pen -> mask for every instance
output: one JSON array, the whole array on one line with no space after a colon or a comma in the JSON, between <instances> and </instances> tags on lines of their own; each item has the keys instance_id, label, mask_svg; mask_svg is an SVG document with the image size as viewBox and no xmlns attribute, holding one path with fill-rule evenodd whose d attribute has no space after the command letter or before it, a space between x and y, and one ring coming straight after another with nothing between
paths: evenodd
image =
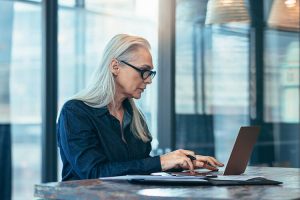
<instances>
[{"instance_id":1,"label":"pen","mask_svg":"<svg viewBox=\"0 0 300 200\"><path fill-rule=\"evenodd\" d=\"M187 155L187 157L191 159L192 161L197 159L195 157L191 155Z\"/></svg>"}]
</instances>

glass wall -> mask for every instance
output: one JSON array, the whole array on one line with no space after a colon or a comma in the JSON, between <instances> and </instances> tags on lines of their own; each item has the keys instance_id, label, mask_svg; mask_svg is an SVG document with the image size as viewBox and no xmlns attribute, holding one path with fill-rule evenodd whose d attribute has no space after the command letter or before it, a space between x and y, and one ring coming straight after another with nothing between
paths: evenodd
<instances>
[{"instance_id":1,"label":"glass wall","mask_svg":"<svg viewBox=\"0 0 300 200\"><path fill-rule=\"evenodd\" d=\"M274 147L274 160L273 165L278 166L299 166L300 162L299 153L300 152L299 133L300 129L299 124L299 57L299 33L268 29L265 32L265 67L266 71L264 76L265 84L265 95L264 120L267 125L273 127Z\"/></svg>"},{"instance_id":2,"label":"glass wall","mask_svg":"<svg viewBox=\"0 0 300 200\"><path fill-rule=\"evenodd\" d=\"M176 106L176 148L184 148L191 149L201 154L213 155L226 164L240 126L257 125L263 127L250 163L255 165L299 167L299 44L299 32L276 30L265 27L264 32L264 80L259 80L264 82L264 93L254 104L261 100L264 101L264 120L258 124L253 123L250 112L252 104L251 100L256 94L250 79L251 75L252 51L255 41L250 38L250 27L251 19L243 22L228 22L205 25L207 10L207 1L187 0L176 0L176 75L175 98ZM272 3L270 0L266 5L265 13L266 21ZM249 10L247 4L244 6Z\"/></svg>"},{"instance_id":3,"label":"glass wall","mask_svg":"<svg viewBox=\"0 0 300 200\"><path fill-rule=\"evenodd\" d=\"M1 134L10 134L12 139L11 143L12 155L12 187L13 199L32 199L33 185L40 181L41 175L41 85L42 45L41 34L42 30L41 21L41 5L37 4L29 4L20 2L4 1L0 1L0 26L1 38L0 36L1 56L0 68L1 84L0 113L1 125L8 124L10 128L5 133L1 127ZM5 161L1 160L1 165L9 165Z\"/></svg>"},{"instance_id":4,"label":"glass wall","mask_svg":"<svg viewBox=\"0 0 300 200\"><path fill-rule=\"evenodd\" d=\"M248 24L205 25L206 5L208 1L177 1L176 14L176 123L177 129L176 134L177 142L177 148L186 148L191 149L201 154L215 155L219 159L225 162L228 158L234 141L240 126L249 124L249 114L248 109L249 105L248 72L249 61L248 57L249 53L249 43Z\"/></svg>"},{"instance_id":5,"label":"glass wall","mask_svg":"<svg viewBox=\"0 0 300 200\"><path fill-rule=\"evenodd\" d=\"M265 22L270 25L264 30L264 66L265 70L264 79L264 121L265 125L273 133L274 157L272 164L273 166L300 167L300 145L299 104L300 106L299 95L300 88L299 81L299 76L300 62L299 58L300 52L299 17L299 1L285 1L280 4L283 8L281 13L276 13L276 9L280 1L272 4L271 1L265 1L264 6L270 11L265 13L270 15L265 15ZM288 23L280 18L283 16L293 16ZM298 17L298 22L295 21Z\"/></svg>"},{"instance_id":6,"label":"glass wall","mask_svg":"<svg viewBox=\"0 0 300 200\"><path fill-rule=\"evenodd\" d=\"M12 199L33 199L34 184L41 182L41 122L42 82L41 78L42 72L42 18L43 14L41 1L10 1L0 0L0 112L0 150L1 166L12 162ZM127 33L142 36L149 40L152 47L153 62L156 68L157 58L158 35L157 14L157 1L146 2L138 0L112 1L70 1L60 0L59 4L58 17L58 50L59 78L58 97L59 109L68 98L84 87L95 68L99 65L103 49L110 38L119 33ZM155 78L152 84L144 93L138 103L145 115L154 138L153 147L157 146L156 119L156 107L157 85ZM8 152L3 150L9 146L12 151L12 161L2 159L4 154ZM5 137L10 136L12 139L11 143ZM59 167L58 180L61 180ZM1 169L2 173L8 172Z\"/></svg>"}]
</instances>

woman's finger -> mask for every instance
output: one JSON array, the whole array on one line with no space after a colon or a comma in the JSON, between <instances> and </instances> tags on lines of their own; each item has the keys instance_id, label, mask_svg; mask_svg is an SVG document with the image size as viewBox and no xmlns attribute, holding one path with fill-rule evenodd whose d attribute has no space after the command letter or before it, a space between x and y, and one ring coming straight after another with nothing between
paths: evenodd
<instances>
[{"instance_id":1,"label":"woman's finger","mask_svg":"<svg viewBox=\"0 0 300 200\"><path fill-rule=\"evenodd\" d=\"M213 157L207 157L207 161L211 166L216 167L217 167L217 166L213 159L211 158Z\"/></svg>"},{"instance_id":2,"label":"woman's finger","mask_svg":"<svg viewBox=\"0 0 300 200\"><path fill-rule=\"evenodd\" d=\"M185 156L184 156L183 160L185 161L183 162L186 162L190 171L193 172L194 170L194 166L191 160Z\"/></svg>"},{"instance_id":3,"label":"woman's finger","mask_svg":"<svg viewBox=\"0 0 300 200\"><path fill-rule=\"evenodd\" d=\"M197 155L196 158L198 160L204 162L208 162L212 165L214 166L219 164L214 161L213 157L205 156L201 156Z\"/></svg>"},{"instance_id":4,"label":"woman's finger","mask_svg":"<svg viewBox=\"0 0 300 200\"><path fill-rule=\"evenodd\" d=\"M196 167L199 168L203 168L213 171L217 171L218 169L217 168L212 166L206 162L198 161L196 161L194 162Z\"/></svg>"},{"instance_id":5,"label":"woman's finger","mask_svg":"<svg viewBox=\"0 0 300 200\"><path fill-rule=\"evenodd\" d=\"M209 162L204 162L203 167L203 168L207 168L206 169L214 171L218 171L218 168L215 167L210 165Z\"/></svg>"},{"instance_id":6,"label":"woman's finger","mask_svg":"<svg viewBox=\"0 0 300 200\"><path fill-rule=\"evenodd\" d=\"M199 168L203 168L204 162L195 160L193 161L194 167Z\"/></svg>"},{"instance_id":7,"label":"woman's finger","mask_svg":"<svg viewBox=\"0 0 300 200\"><path fill-rule=\"evenodd\" d=\"M203 164L203 166L202 167L210 170L214 170L214 171L218 170L218 169L215 164L214 162L210 157L206 156L196 156L197 160L197 161L201 161Z\"/></svg>"},{"instance_id":8,"label":"woman's finger","mask_svg":"<svg viewBox=\"0 0 300 200\"><path fill-rule=\"evenodd\" d=\"M196 155L196 160L204 162L207 161L207 156L204 156Z\"/></svg>"},{"instance_id":9,"label":"woman's finger","mask_svg":"<svg viewBox=\"0 0 300 200\"><path fill-rule=\"evenodd\" d=\"M210 157L208 157L206 163L207 165L211 165L210 166L215 168L216 171L218 169L216 164L212 158Z\"/></svg>"},{"instance_id":10,"label":"woman's finger","mask_svg":"<svg viewBox=\"0 0 300 200\"><path fill-rule=\"evenodd\" d=\"M188 153L194 153L194 152L187 150L179 150L179 154L183 159L184 160L186 161L189 167L188 168L192 171L194 170L194 166L192 160L188 157L185 155L191 155L189 154L185 154Z\"/></svg>"},{"instance_id":11,"label":"woman's finger","mask_svg":"<svg viewBox=\"0 0 300 200\"><path fill-rule=\"evenodd\" d=\"M195 154L193 151L181 149L179 151L184 154L186 155L190 155L194 156Z\"/></svg>"},{"instance_id":12,"label":"woman's finger","mask_svg":"<svg viewBox=\"0 0 300 200\"><path fill-rule=\"evenodd\" d=\"M216 159L213 157L208 157L212 159L215 164L216 165L221 167L225 165L224 164L220 162Z\"/></svg>"},{"instance_id":13,"label":"woman's finger","mask_svg":"<svg viewBox=\"0 0 300 200\"><path fill-rule=\"evenodd\" d=\"M181 168L185 169L187 167L187 163L184 161L182 161L179 165Z\"/></svg>"}]
</instances>

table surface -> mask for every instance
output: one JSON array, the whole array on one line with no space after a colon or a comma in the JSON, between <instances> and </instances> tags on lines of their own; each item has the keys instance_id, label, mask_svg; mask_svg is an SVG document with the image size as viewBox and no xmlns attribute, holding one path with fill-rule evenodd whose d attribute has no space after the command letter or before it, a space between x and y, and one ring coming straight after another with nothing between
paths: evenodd
<instances>
[{"instance_id":1,"label":"table surface","mask_svg":"<svg viewBox=\"0 0 300 200\"><path fill-rule=\"evenodd\" d=\"M102 181L98 179L82 180L78 181L56 182L40 184L36 184L35 187L34 196L38 199L63 199L82 200L87 199L91 200L102 199L200 199L273 199L300 199L300 168L286 168L264 167L248 167L245 174L249 175L262 176L269 179L283 182L283 184L274 186L269 185L261 186L173 186L143 185L131 184L126 181L120 181L116 182L108 181Z\"/></svg>"}]
</instances>

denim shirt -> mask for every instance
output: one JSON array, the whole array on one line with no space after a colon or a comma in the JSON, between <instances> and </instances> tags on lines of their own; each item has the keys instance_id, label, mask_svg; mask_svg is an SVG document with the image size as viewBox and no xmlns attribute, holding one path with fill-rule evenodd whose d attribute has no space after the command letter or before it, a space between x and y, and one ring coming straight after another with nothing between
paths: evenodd
<instances>
[{"instance_id":1,"label":"denim shirt","mask_svg":"<svg viewBox=\"0 0 300 200\"><path fill-rule=\"evenodd\" d=\"M100 108L90 107L83 102L78 100L70 100L64 104L59 117L58 123L57 136L58 144L63 165L62 176L62 181L71 180L88 179L111 176L115 176L133 174L149 174L153 172L161 171L160 156L151 157L149 154L151 150L151 145L150 140L146 143L134 136L130 129L130 125L132 116L132 109L128 100L125 100L123 104L125 109L123 124L123 133L125 141L122 138L121 126L119 120L109 113L107 106Z\"/></svg>"}]
</instances>

